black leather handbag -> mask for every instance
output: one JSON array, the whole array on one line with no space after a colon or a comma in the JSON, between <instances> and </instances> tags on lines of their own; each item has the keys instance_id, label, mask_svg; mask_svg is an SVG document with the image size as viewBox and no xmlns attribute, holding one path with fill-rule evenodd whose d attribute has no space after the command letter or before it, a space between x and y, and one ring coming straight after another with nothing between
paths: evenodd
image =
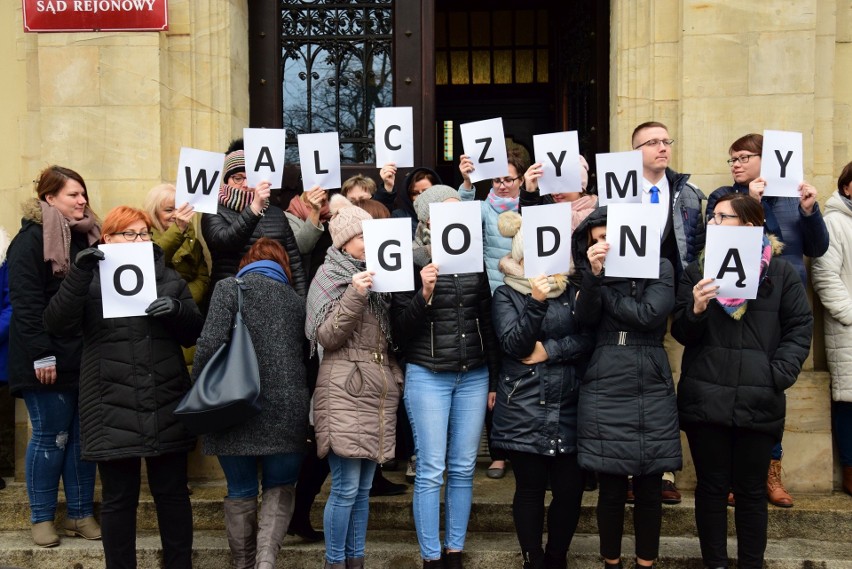
<instances>
[{"instance_id":1,"label":"black leather handbag","mask_svg":"<svg viewBox=\"0 0 852 569\"><path fill-rule=\"evenodd\" d=\"M246 421L260 412L260 375L256 355L250 335L242 317L242 290L245 283L237 278L238 309L235 317L230 341L220 346L198 375L195 383L174 411L177 418L182 421L189 431L194 435L222 432Z\"/></svg>"}]
</instances>

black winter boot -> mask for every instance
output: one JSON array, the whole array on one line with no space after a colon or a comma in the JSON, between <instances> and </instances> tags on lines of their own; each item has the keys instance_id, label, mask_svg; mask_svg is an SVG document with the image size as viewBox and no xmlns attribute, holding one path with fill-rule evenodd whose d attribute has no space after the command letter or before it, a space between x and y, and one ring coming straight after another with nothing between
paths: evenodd
<instances>
[{"instance_id":1,"label":"black winter boot","mask_svg":"<svg viewBox=\"0 0 852 569\"><path fill-rule=\"evenodd\" d=\"M445 552L444 557L445 565L444 565L446 569L463 569L462 556L462 551L456 552Z\"/></svg>"},{"instance_id":2,"label":"black winter boot","mask_svg":"<svg viewBox=\"0 0 852 569\"><path fill-rule=\"evenodd\" d=\"M545 556L544 551L540 548L536 549L522 551L523 563L523 569L542 569L545 567L544 562Z\"/></svg>"},{"instance_id":3,"label":"black winter boot","mask_svg":"<svg viewBox=\"0 0 852 569\"><path fill-rule=\"evenodd\" d=\"M551 551L546 551L544 555L543 568L546 569L567 569L567 553L556 554ZM614 567L608 566L609 569L615 569Z\"/></svg>"},{"instance_id":4,"label":"black winter boot","mask_svg":"<svg viewBox=\"0 0 852 569\"><path fill-rule=\"evenodd\" d=\"M442 558L437 560L423 560L423 569L444 569L444 562Z\"/></svg>"}]
</instances>

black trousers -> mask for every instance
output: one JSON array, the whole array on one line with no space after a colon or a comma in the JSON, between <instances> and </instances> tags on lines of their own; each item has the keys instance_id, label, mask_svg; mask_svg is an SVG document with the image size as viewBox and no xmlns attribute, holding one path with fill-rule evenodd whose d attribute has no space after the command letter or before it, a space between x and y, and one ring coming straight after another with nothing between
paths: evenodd
<instances>
[{"instance_id":1,"label":"black trousers","mask_svg":"<svg viewBox=\"0 0 852 569\"><path fill-rule=\"evenodd\" d=\"M493 411L486 408L485 423L489 454L492 462L497 461L502 461L507 460L508 452L502 449L494 447L491 443L491 438L493 422Z\"/></svg>"},{"instance_id":2,"label":"black trousers","mask_svg":"<svg viewBox=\"0 0 852 569\"><path fill-rule=\"evenodd\" d=\"M736 499L735 518L738 547L738 568L743 569L758 569L762 568L767 539L767 525L768 521L766 484L771 451L777 440L770 435L750 430L709 425L689 425L685 430L688 438L697 476L697 485L695 493L695 515L704 565L711 567L727 567L727 493L732 489Z\"/></svg>"},{"instance_id":3,"label":"black trousers","mask_svg":"<svg viewBox=\"0 0 852 569\"><path fill-rule=\"evenodd\" d=\"M548 542L545 553L555 558L564 559L568 551L580 517L584 478L575 454L552 457L525 452L505 451L512 464L516 485L513 503L513 517L517 535L522 551L541 550L543 527L545 516L545 495L547 483L551 481L552 499L547 511Z\"/></svg>"},{"instance_id":4,"label":"black trousers","mask_svg":"<svg viewBox=\"0 0 852 569\"><path fill-rule=\"evenodd\" d=\"M149 487L155 502L165 569L192 569L193 522L187 482L187 453L171 453L165 455L145 458ZM102 486L102 500L101 517L102 539L107 569L133 569L137 568L136 553L136 522L141 480L141 457L98 462Z\"/></svg>"},{"instance_id":5,"label":"black trousers","mask_svg":"<svg viewBox=\"0 0 852 569\"><path fill-rule=\"evenodd\" d=\"M635 541L635 556L645 560L653 560L658 557L662 514L661 490L662 484L662 473L632 477L635 500L633 512ZM624 475L616 475L598 472L599 482L599 495L597 507L597 518L600 541L600 554L607 559L618 559L621 554L621 548L628 477Z\"/></svg>"}]
</instances>

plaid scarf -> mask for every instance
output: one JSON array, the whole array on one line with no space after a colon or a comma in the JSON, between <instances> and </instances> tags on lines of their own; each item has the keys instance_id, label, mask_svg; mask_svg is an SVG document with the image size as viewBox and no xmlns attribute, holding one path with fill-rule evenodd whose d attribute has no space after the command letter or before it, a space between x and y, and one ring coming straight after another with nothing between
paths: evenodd
<instances>
[{"instance_id":1,"label":"plaid scarf","mask_svg":"<svg viewBox=\"0 0 852 569\"><path fill-rule=\"evenodd\" d=\"M232 187L224 183L220 188L218 200L221 205L238 212L242 212L253 200L254 196L254 192L249 190L243 190L239 188Z\"/></svg>"},{"instance_id":2,"label":"plaid scarf","mask_svg":"<svg viewBox=\"0 0 852 569\"><path fill-rule=\"evenodd\" d=\"M340 299L351 284L353 275L366 270L366 261L359 260L334 247L329 247L325 261L315 275L307 297L307 315L305 327L306 336L310 342L311 357L316 352L317 330L336 301ZM392 342L389 309L391 294L368 291L369 309L377 319L381 329L389 343Z\"/></svg>"}]
</instances>

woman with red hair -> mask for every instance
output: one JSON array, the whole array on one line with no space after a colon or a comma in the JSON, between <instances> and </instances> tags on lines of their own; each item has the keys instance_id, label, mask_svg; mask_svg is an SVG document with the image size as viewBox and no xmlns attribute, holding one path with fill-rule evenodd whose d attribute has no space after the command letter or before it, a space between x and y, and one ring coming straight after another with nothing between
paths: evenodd
<instances>
[{"instance_id":1,"label":"woman with red hair","mask_svg":"<svg viewBox=\"0 0 852 569\"><path fill-rule=\"evenodd\" d=\"M70 271L43 314L47 332L60 336L83 332L83 349L79 389L80 426L83 459L97 463L102 485L102 538L107 568L136 568L136 521L140 484L141 459L145 458L149 488L154 498L163 549L164 566L169 569L190 569L192 553L192 515L187 486L187 453L195 446L195 440L172 413L191 385L180 346L193 346L204 323L185 282L174 269L166 267L162 250L153 244L157 297L146 310L146 316L104 318L99 262L105 255L97 247L91 247L78 253ZM111 245L151 240L151 220L143 210L120 205L110 211L102 224L102 241Z\"/></svg>"},{"instance_id":2,"label":"woman with red hair","mask_svg":"<svg viewBox=\"0 0 852 569\"><path fill-rule=\"evenodd\" d=\"M225 524L234 565L238 569L272 569L293 513L296 482L298 478L308 431L308 413L309 397L302 351L305 317L305 302L291 286L292 276L287 253L281 244L269 238L259 238L240 262L238 275L218 281L213 293L208 314L197 348L193 369L197 375L219 347L229 341L232 323L238 310L238 286L243 294L242 316L251 337L258 363L263 401L261 412L244 423L226 431L204 436L204 454L217 456L227 481L227 495L224 502ZM258 464L261 472L262 501L258 512Z\"/></svg>"}]
</instances>

